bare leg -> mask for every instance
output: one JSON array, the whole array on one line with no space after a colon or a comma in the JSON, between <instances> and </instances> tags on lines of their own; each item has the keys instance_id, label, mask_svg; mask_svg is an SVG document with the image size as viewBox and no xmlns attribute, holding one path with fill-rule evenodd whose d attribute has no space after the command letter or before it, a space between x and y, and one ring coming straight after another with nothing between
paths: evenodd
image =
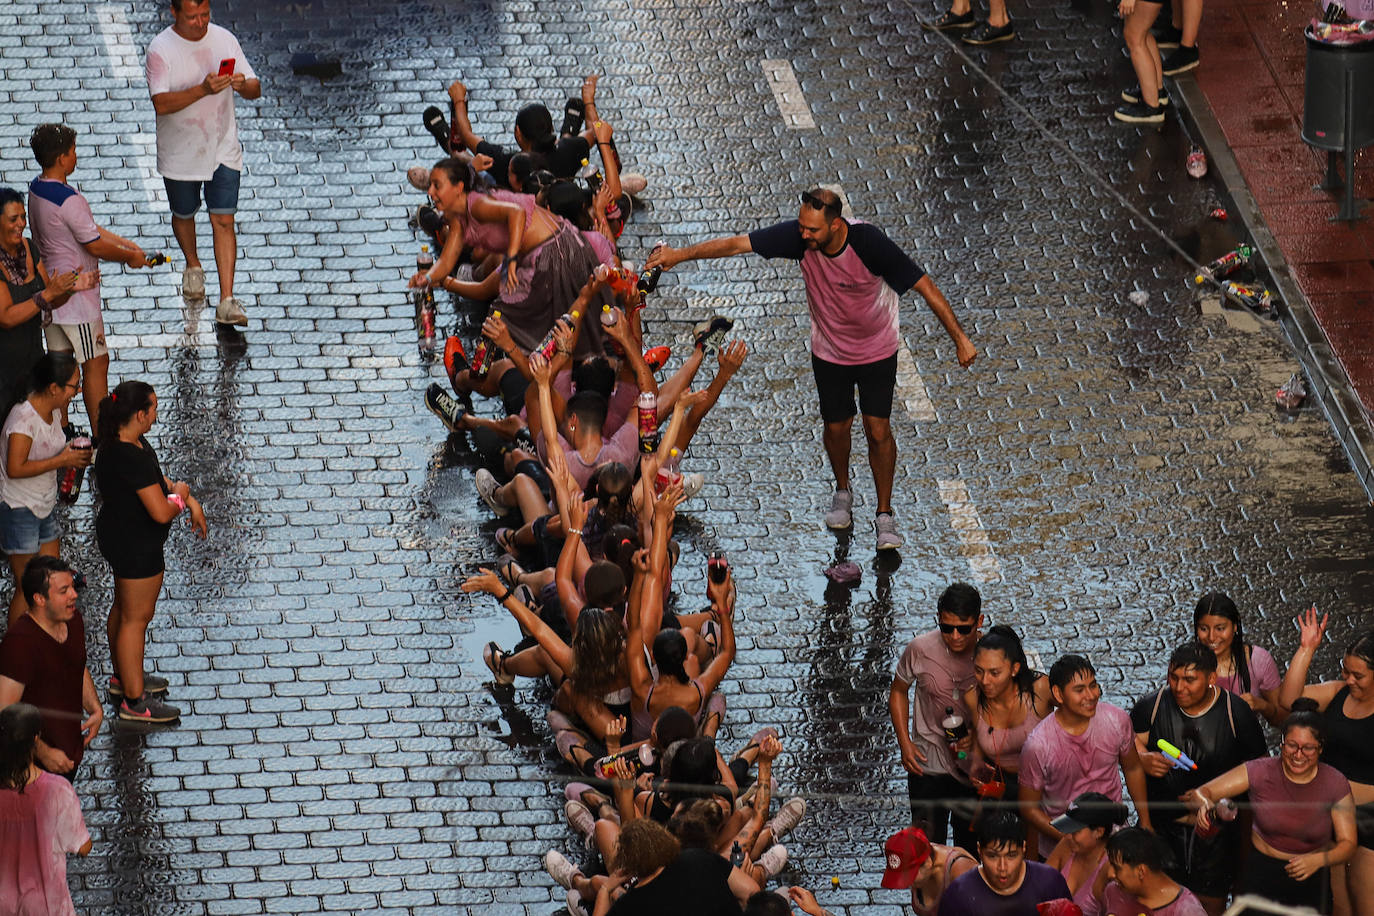
<instances>
[{"instance_id":1,"label":"bare leg","mask_svg":"<svg viewBox=\"0 0 1374 916\"><path fill-rule=\"evenodd\" d=\"M174 215L171 222L174 236L184 257L186 267L197 267L201 266L197 248L195 221L194 216L183 219Z\"/></svg>"},{"instance_id":2,"label":"bare leg","mask_svg":"<svg viewBox=\"0 0 1374 916\"><path fill-rule=\"evenodd\" d=\"M1000 27L1006 25L1009 21L1005 0L989 0L989 12L988 21L989 25L996 27Z\"/></svg>"},{"instance_id":3,"label":"bare leg","mask_svg":"<svg viewBox=\"0 0 1374 916\"><path fill-rule=\"evenodd\" d=\"M862 418L868 445L870 466L874 481L877 500L877 513L891 512L891 499L895 471L896 451L896 444L891 432L889 419L866 416Z\"/></svg>"},{"instance_id":4,"label":"bare leg","mask_svg":"<svg viewBox=\"0 0 1374 916\"><path fill-rule=\"evenodd\" d=\"M850 490L849 469L850 457L852 445L851 438L853 417L833 423L825 423L823 434L823 442L836 484L837 489Z\"/></svg>"},{"instance_id":5,"label":"bare leg","mask_svg":"<svg viewBox=\"0 0 1374 916\"><path fill-rule=\"evenodd\" d=\"M1203 0L1184 0L1180 3L1176 1L1174 5L1175 15L1179 16L1181 20L1180 28L1181 32L1180 47L1196 48L1203 12ZM1181 5L1181 13L1177 12Z\"/></svg>"},{"instance_id":6,"label":"bare leg","mask_svg":"<svg viewBox=\"0 0 1374 916\"><path fill-rule=\"evenodd\" d=\"M1152 108L1158 106L1158 93L1162 86L1162 67L1156 42L1149 31L1160 9L1160 4L1139 0L1123 27L1123 36L1131 57L1132 65L1138 79L1142 102Z\"/></svg>"},{"instance_id":7,"label":"bare leg","mask_svg":"<svg viewBox=\"0 0 1374 916\"><path fill-rule=\"evenodd\" d=\"M99 405L108 392L108 379L109 357L108 353L88 360L81 366L83 400L86 407L90 427L93 432L97 430L98 412Z\"/></svg>"},{"instance_id":8,"label":"bare leg","mask_svg":"<svg viewBox=\"0 0 1374 916\"><path fill-rule=\"evenodd\" d=\"M8 625L11 629L17 620L28 613L29 606L20 586L24 570L34 555L30 554L10 554L9 560L14 580L14 592L8 607Z\"/></svg>"},{"instance_id":9,"label":"bare leg","mask_svg":"<svg viewBox=\"0 0 1374 916\"><path fill-rule=\"evenodd\" d=\"M234 277L237 253L236 232L233 214L212 214L210 215L213 237L215 258L219 283L219 296L221 300L233 296Z\"/></svg>"},{"instance_id":10,"label":"bare leg","mask_svg":"<svg viewBox=\"0 0 1374 916\"><path fill-rule=\"evenodd\" d=\"M120 611L119 626L112 647L116 669L126 698L135 699L142 696L144 687L144 665L146 630L153 617L164 574L160 573L155 576L142 579L115 579L116 605Z\"/></svg>"},{"instance_id":11,"label":"bare leg","mask_svg":"<svg viewBox=\"0 0 1374 916\"><path fill-rule=\"evenodd\" d=\"M688 390L701 366L704 356L703 350L695 346L678 371L660 386L657 403L658 414L660 421L666 421L681 394Z\"/></svg>"}]
</instances>

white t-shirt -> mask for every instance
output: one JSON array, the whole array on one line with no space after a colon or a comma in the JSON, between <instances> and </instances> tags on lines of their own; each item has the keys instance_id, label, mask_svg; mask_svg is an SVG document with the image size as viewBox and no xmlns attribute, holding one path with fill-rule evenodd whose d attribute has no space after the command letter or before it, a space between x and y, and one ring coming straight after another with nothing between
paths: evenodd
<instances>
[{"instance_id":1,"label":"white t-shirt","mask_svg":"<svg viewBox=\"0 0 1374 916\"><path fill-rule=\"evenodd\" d=\"M177 112L156 117L158 172L165 178L188 181L208 181L220 164L235 170L242 171L242 148L238 139L234 110L235 93L231 87L201 99ZM230 32L212 23L203 39L194 42L181 37L169 26L149 44L146 60L146 74L151 96L187 90L203 82L208 73L218 73L221 59L235 59L235 72L256 80L255 73L245 57L238 41Z\"/></svg>"},{"instance_id":2,"label":"white t-shirt","mask_svg":"<svg viewBox=\"0 0 1374 916\"><path fill-rule=\"evenodd\" d=\"M11 479L6 475L11 434L17 433L30 437L32 442L29 452L29 461L39 461L54 457L66 447L66 438L61 428L61 412L54 409L52 423L45 422L26 399L11 409L0 433L0 500L12 508L25 508L41 519L51 514L56 507L58 485L57 470L31 477Z\"/></svg>"},{"instance_id":3,"label":"white t-shirt","mask_svg":"<svg viewBox=\"0 0 1374 916\"><path fill-rule=\"evenodd\" d=\"M69 184L40 177L31 182L28 205L29 224L49 275L54 276L79 268L86 274L99 268L99 261L83 246L101 237L87 200ZM57 324L73 325L97 321L101 314L100 291L97 287L76 292L52 314Z\"/></svg>"}]
</instances>

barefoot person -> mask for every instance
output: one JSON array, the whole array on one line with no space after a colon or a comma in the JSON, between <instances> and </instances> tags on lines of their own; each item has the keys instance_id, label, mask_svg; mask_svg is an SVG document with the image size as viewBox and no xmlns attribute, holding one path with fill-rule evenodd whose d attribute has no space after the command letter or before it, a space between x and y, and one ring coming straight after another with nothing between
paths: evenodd
<instances>
[{"instance_id":1,"label":"barefoot person","mask_svg":"<svg viewBox=\"0 0 1374 916\"><path fill-rule=\"evenodd\" d=\"M959 365L970 367L978 354L934 281L877 226L843 218L841 201L835 192L824 188L803 192L798 218L740 235L709 240L681 249L661 245L650 257L645 267L670 269L686 261L725 257L752 252L767 258L786 258L800 262L812 321L811 342L813 372L819 391L824 443L837 487L825 522L832 529L848 529L853 523L849 472L852 427L856 411L862 415L876 493L877 549L896 549L904 543L896 528L891 501L897 452L889 421L897 372L897 351L901 345L898 296L915 287L955 343ZM857 411L853 391L860 391Z\"/></svg>"}]
</instances>

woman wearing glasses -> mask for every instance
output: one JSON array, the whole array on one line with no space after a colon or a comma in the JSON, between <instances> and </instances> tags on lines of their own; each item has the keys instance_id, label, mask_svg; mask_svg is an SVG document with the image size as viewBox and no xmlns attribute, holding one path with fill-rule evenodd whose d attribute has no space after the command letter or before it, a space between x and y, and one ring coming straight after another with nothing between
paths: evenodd
<instances>
[{"instance_id":1,"label":"woman wearing glasses","mask_svg":"<svg viewBox=\"0 0 1374 916\"><path fill-rule=\"evenodd\" d=\"M1332 895L1336 915L1374 913L1374 631L1365 631L1347 648L1342 659L1340 680L1305 685L1313 655L1320 645L1327 625L1327 615L1319 618L1314 607L1300 617L1301 640L1279 690L1279 704L1297 709L1299 703L1310 699L1321 712L1326 733L1322 760L1348 778L1356 809L1357 845L1349 863L1332 869Z\"/></svg>"},{"instance_id":2,"label":"woman wearing glasses","mask_svg":"<svg viewBox=\"0 0 1374 916\"><path fill-rule=\"evenodd\" d=\"M1349 781L1330 765L1319 761L1328 733L1315 699L1298 699L1284 725L1280 755L1247 761L1186 795L1185 802L1197 811L1197 830L1208 831L1217 802L1248 792L1253 815L1252 848L1247 856L1237 893L1253 893L1283 904L1312 907L1328 913L1328 868L1349 862L1357 847L1354 805Z\"/></svg>"}]
</instances>

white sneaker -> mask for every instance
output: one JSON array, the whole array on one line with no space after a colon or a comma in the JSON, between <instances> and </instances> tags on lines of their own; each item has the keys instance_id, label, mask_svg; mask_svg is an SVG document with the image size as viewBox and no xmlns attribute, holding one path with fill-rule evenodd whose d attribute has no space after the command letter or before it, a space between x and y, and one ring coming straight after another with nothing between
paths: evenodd
<instances>
[{"instance_id":1,"label":"white sneaker","mask_svg":"<svg viewBox=\"0 0 1374 916\"><path fill-rule=\"evenodd\" d=\"M640 195L647 187L647 180L645 176L639 173L627 172L622 172L619 176L621 187L623 192L631 195Z\"/></svg>"},{"instance_id":2,"label":"white sneaker","mask_svg":"<svg viewBox=\"0 0 1374 916\"><path fill-rule=\"evenodd\" d=\"M549 850L543 858L543 865L548 874L562 887L569 890L573 889L573 878L582 871L562 854L555 850Z\"/></svg>"},{"instance_id":3,"label":"white sneaker","mask_svg":"<svg viewBox=\"0 0 1374 916\"><path fill-rule=\"evenodd\" d=\"M763 868L767 878L772 878L777 876L786 864L788 854L785 846L780 843L776 843L770 847L756 860L755 864Z\"/></svg>"},{"instance_id":4,"label":"white sneaker","mask_svg":"<svg viewBox=\"0 0 1374 916\"><path fill-rule=\"evenodd\" d=\"M684 498L689 499L693 498L700 492L704 485L705 479L703 474L699 472L684 473L682 480L684 491Z\"/></svg>"},{"instance_id":5,"label":"white sneaker","mask_svg":"<svg viewBox=\"0 0 1374 916\"><path fill-rule=\"evenodd\" d=\"M192 300L203 299L205 294L205 274L203 268L196 266L187 266L182 273L182 294L184 298Z\"/></svg>"},{"instance_id":6,"label":"white sneaker","mask_svg":"<svg viewBox=\"0 0 1374 916\"><path fill-rule=\"evenodd\" d=\"M876 515L877 545L877 550L888 550L900 548L904 543L902 537L897 533L894 516L890 513L885 512Z\"/></svg>"},{"instance_id":7,"label":"white sneaker","mask_svg":"<svg viewBox=\"0 0 1374 916\"><path fill-rule=\"evenodd\" d=\"M585 905L580 892L570 889L567 894L566 901L567 908L571 916L592 916Z\"/></svg>"},{"instance_id":8,"label":"white sneaker","mask_svg":"<svg viewBox=\"0 0 1374 916\"><path fill-rule=\"evenodd\" d=\"M852 506L853 500L852 493L847 490L837 490L833 496L831 508L824 517L825 524L832 530L841 530L850 528L852 524Z\"/></svg>"},{"instance_id":9,"label":"white sneaker","mask_svg":"<svg viewBox=\"0 0 1374 916\"><path fill-rule=\"evenodd\" d=\"M425 166L417 165L410 167L407 171L407 180L412 187L421 192L427 192L430 180L430 169Z\"/></svg>"},{"instance_id":10,"label":"white sneaker","mask_svg":"<svg viewBox=\"0 0 1374 916\"><path fill-rule=\"evenodd\" d=\"M498 501L497 492L500 486L491 472L485 468L479 468L475 474L475 485L478 493L491 510L499 516L504 516L512 510Z\"/></svg>"},{"instance_id":11,"label":"white sneaker","mask_svg":"<svg viewBox=\"0 0 1374 916\"><path fill-rule=\"evenodd\" d=\"M766 825L771 831L775 842L794 829L803 817L806 809L805 801L799 797L793 797L781 806L778 812Z\"/></svg>"},{"instance_id":12,"label":"white sneaker","mask_svg":"<svg viewBox=\"0 0 1374 916\"><path fill-rule=\"evenodd\" d=\"M223 325L232 325L247 326L248 320L242 302L234 297L229 297L220 300L216 310L216 322Z\"/></svg>"}]
</instances>

